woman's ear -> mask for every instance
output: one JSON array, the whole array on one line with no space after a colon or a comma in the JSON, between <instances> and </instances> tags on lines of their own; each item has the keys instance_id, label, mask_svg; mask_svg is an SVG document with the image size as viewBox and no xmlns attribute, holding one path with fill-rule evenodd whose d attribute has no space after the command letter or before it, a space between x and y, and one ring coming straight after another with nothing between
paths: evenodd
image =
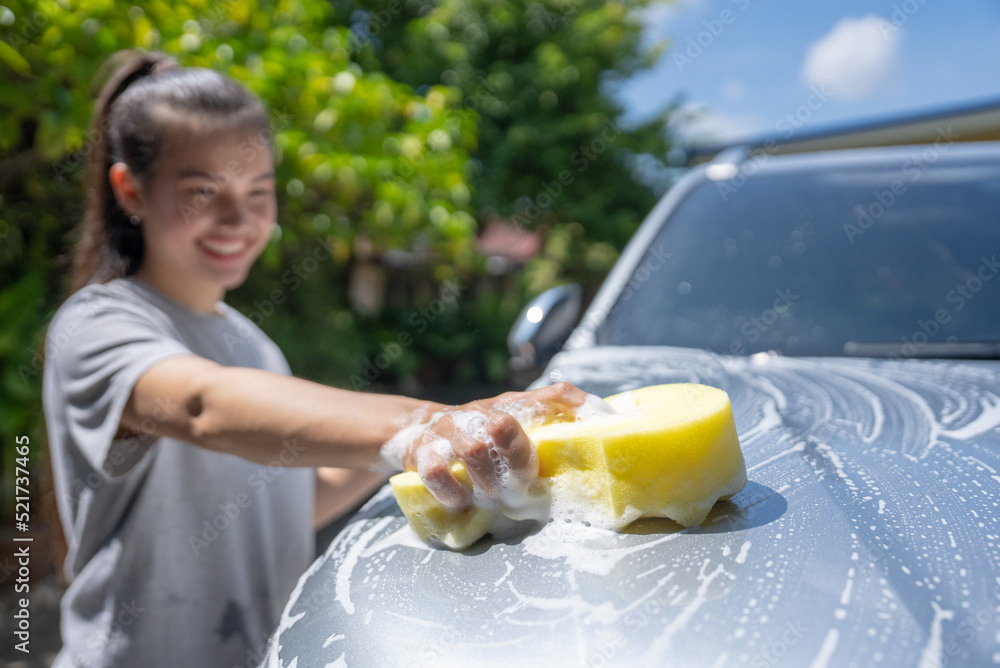
<instances>
[{"instance_id":1,"label":"woman's ear","mask_svg":"<svg viewBox=\"0 0 1000 668\"><path fill-rule=\"evenodd\" d=\"M141 189L138 182L126 164L122 162L116 162L109 169L109 180L118 203L127 215L136 215L142 218L144 213Z\"/></svg>"}]
</instances>

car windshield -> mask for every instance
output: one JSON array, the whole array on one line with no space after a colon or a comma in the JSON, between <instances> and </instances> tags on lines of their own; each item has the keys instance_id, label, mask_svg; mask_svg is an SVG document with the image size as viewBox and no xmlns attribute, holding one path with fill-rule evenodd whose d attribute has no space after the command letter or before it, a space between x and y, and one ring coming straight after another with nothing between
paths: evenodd
<instances>
[{"instance_id":1,"label":"car windshield","mask_svg":"<svg viewBox=\"0 0 1000 668\"><path fill-rule=\"evenodd\" d=\"M612 310L596 333L599 345L669 345L700 348L736 355L772 351L790 355L950 356L978 350L979 356L996 357L1000 338L1000 222L1000 164L978 158L931 165L917 148L913 156L885 165L832 160L809 166L803 161L761 171L749 178L704 182L686 197L653 241Z\"/></svg>"}]
</instances>

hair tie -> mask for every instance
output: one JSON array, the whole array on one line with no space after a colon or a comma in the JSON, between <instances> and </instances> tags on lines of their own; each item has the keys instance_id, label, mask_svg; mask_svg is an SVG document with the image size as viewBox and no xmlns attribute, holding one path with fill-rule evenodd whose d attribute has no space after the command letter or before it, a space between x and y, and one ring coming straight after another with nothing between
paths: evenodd
<instances>
[{"instance_id":1,"label":"hair tie","mask_svg":"<svg viewBox=\"0 0 1000 668\"><path fill-rule=\"evenodd\" d=\"M134 82L151 74L156 64L156 61L146 61L139 69L131 73L121 81L108 101L108 106L123 94L126 89Z\"/></svg>"}]
</instances>

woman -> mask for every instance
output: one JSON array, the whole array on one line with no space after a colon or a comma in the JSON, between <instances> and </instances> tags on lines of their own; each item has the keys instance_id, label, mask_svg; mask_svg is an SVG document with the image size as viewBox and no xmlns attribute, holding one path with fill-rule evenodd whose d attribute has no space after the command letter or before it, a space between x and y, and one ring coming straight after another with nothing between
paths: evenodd
<instances>
[{"instance_id":1,"label":"woman","mask_svg":"<svg viewBox=\"0 0 1000 668\"><path fill-rule=\"evenodd\" d=\"M47 332L44 405L60 512L69 547L65 570L71 582L62 603L63 647L55 666L254 666L297 579L314 557L313 529L353 506L384 481L386 470L416 469L438 500L457 509L477 499L498 499L504 479L527 481L537 475L537 457L512 411L539 411L555 417L570 417L587 395L568 384L451 407L404 397L349 392L294 378L281 351L259 328L223 301L225 292L240 285L266 244L276 220L275 179L267 114L259 100L230 78L210 70L181 68L164 55L121 54L96 104L85 219L74 254L74 292L58 310ZM456 481L448 466L455 458L467 464L476 489L474 493Z\"/></svg>"}]
</instances>

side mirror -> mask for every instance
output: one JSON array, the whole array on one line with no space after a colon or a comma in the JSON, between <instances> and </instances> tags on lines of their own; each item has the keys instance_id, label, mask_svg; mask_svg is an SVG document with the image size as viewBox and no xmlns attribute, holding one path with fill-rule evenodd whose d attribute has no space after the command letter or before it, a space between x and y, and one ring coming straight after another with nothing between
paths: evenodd
<instances>
[{"instance_id":1,"label":"side mirror","mask_svg":"<svg viewBox=\"0 0 1000 668\"><path fill-rule=\"evenodd\" d=\"M528 303L519 315L508 336L508 348L511 356L509 361L510 371L515 372L542 367L559 351L568 338L580 315L583 289L577 284L567 284L547 290Z\"/></svg>"}]
</instances>

